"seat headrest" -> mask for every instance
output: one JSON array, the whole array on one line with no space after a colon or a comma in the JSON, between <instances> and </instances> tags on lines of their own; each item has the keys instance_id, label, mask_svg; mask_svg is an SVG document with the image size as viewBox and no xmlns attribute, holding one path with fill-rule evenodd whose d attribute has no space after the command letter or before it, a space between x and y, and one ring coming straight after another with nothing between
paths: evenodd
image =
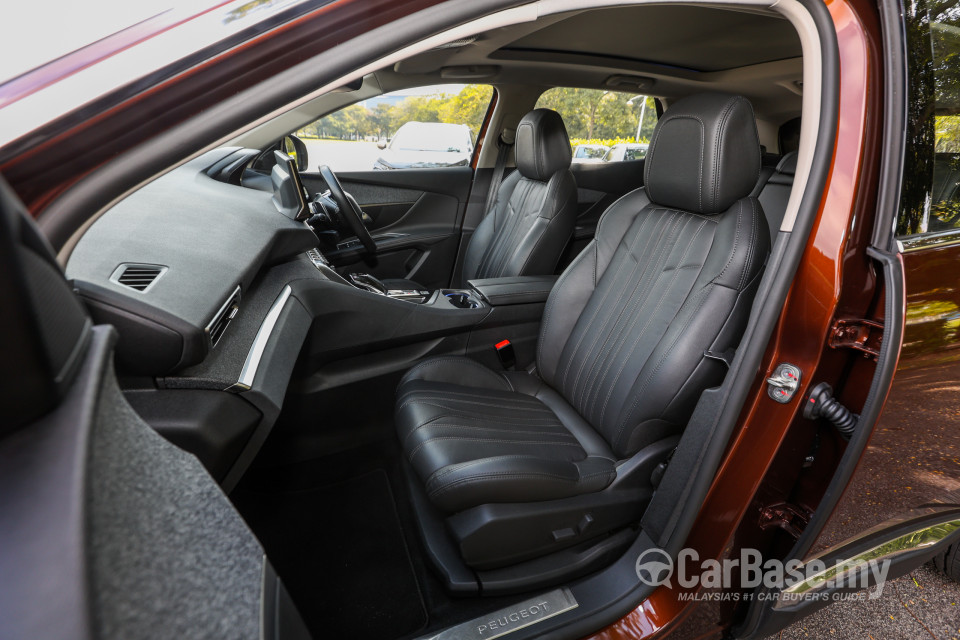
<instances>
[{"instance_id":1,"label":"seat headrest","mask_svg":"<svg viewBox=\"0 0 960 640\"><path fill-rule=\"evenodd\" d=\"M757 184L760 167L760 148L754 113L751 105L744 97L720 93L703 93L683 98L670 106L657 123L645 161L645 186L647 195L652 202L673 208L705 214L714 214L724 211L739 199L748 196Z\"/></svg>"},{"instance_id":2,"label":"seat headrest","mask_svg":"<svg viewBox=\"0 0 960 640\"><path fill-rule=\"evenodd\" d=\"M798 151L791 151L782 157L776 167L776 172L782 174L795 175L796 171L798 155Z\"/></svg>"},{"instance_id":3,"label":"seat headrest","mask_svg":"<svg viewBox=\"0 0 960 640\"><path fill-rule=\"evenodd\" d=\"M540 108L527 113L521 120L517 128L515 154L517 168L524 177L535 180L548 181L553 174L570 166L572 152L567 132L562 119L558 113L552 110Z\"/></svg>"}]
</instances>

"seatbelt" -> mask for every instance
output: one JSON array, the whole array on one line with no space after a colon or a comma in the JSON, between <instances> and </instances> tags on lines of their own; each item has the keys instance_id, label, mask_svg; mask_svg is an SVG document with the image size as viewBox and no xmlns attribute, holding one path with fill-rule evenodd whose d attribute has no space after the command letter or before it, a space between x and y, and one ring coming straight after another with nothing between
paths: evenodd
<instances>
[{"instance_id":1,"label":"seatbelt","mask_svg":"<svg viewBox=\"0 0 960 640\"><path fill-rule=\"evenodd\" d=\"M514 144L515 135L514 131L504 129L497 139L498 151L496 161L491 180L485 205L484 217L490 213L493 207L505 172L507 160L510 152Z\"/></svg>"}]
</instances>

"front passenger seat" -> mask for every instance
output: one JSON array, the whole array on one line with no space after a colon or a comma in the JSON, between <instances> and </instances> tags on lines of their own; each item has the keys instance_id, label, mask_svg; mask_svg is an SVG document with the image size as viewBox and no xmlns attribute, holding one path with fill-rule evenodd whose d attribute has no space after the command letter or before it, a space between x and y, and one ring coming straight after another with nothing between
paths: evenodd
<instances>
[{"instance_id":1,"label":"front passenger seat","mask_svg":"<svg viewBox=\"0 0 960 640\"><path fill-rule=\"evenodd\" d=\"M552 274L573 231L577 213L577 186L570 170L571 149L566 129L559 114L549 109L536 109L523 116L516 130L515 154L517 169L504 180L499 189L494 204L473 234L467 247L461 281L460 288L470 279ZM391 279L383 281L388 289L420 290L425 288L412 281Z\"/></svg>"},{"instance_id":2,"label":"front passenger seat","mask_svg":"<svg viewBox=\"0 0 960 640\"><path fill-rule=\"evenodd\" d=\"M713 93L678 100L658 122L645 162L645 187L629 193L612 205L600 220L595 238L565 271L549 296L542 322L535 373L493 371L468 358L446 356L426 360L407 372L398 389L396 419L401 445L426 497L443 517L466 564L477 570L494 569L553 552L638 521L652 490L649 464L637 462L659 443L661 454L674 446L703 390L722 381L726 366L706 352L722 353L739 345L769 248L767 222L757 199L749 196L759 176L760 151L753 109L744 97Z\"/></svg>"}]
</instances>

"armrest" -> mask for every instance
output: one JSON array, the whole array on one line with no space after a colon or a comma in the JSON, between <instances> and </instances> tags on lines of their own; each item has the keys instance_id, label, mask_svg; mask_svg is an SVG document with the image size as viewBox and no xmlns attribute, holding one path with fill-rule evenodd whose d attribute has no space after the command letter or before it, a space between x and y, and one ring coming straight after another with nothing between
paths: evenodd
<instances>
[{"instance_id":1,"label":"armrest","mask_svg":"<svg viewBox=\"0 0 960 640\"><path fill-rule=\"evenodd\" d=\"M476 291L482 299L492 306L539 303L545 302L558 276L551 275L549 276L524 276L468 280L468 285Z\"/></svg>"}]
</instances>

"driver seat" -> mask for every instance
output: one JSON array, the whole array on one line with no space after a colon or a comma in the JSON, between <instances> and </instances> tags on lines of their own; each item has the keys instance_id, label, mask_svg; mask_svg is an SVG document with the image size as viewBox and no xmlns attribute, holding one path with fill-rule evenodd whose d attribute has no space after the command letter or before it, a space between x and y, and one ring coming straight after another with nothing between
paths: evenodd
<instances>
[{"instance_id":1,"label":"driver seat","mask_svg":"<svg viewBox=\"0 0 960 640\"><path fill-rule=\"evenodd\" d=\"M572 233L577 215L577 186L570 169L571 149L566 129L559 114L549 109L535 109L521 119L516 132L515 157L517 169L505 178L498 191L492 207L473 233L466 250L461 281L461 288L471 279L553 274ZM388 289L423 290L422 286L411 280L391 279L383 281Z\"/></svg>"},{"instance_id":2,"label":"driver seat","mask_svg":"<svg viewBox=\"0 0 960 640\"><path fill-rule=\"evenodd\" d=\"M495 371L467 358L446 356L427 359L410 370L399 384L395 416L401 446L414 473L413 491L423 497L418 512L425 538L430 530L448 534L461 559L484 580L482 572L510 567L514 578L522 561L566 567L566 560L541 557L592 540L597 541L638 522L653 491L652 471L673 450L703 390L721 383L727 369L718 355L738 347L769 250L770 238L762 208L752 193L760 168L760 149L753 108L744 97L712 92L688 97L676 102L657 124L645 163L645 187L627 194L605 211L593 240L562 274L547 301L540 330L535 371ZM444 526L422 526L437 517Z\"/></svg>"}]
</instances>

